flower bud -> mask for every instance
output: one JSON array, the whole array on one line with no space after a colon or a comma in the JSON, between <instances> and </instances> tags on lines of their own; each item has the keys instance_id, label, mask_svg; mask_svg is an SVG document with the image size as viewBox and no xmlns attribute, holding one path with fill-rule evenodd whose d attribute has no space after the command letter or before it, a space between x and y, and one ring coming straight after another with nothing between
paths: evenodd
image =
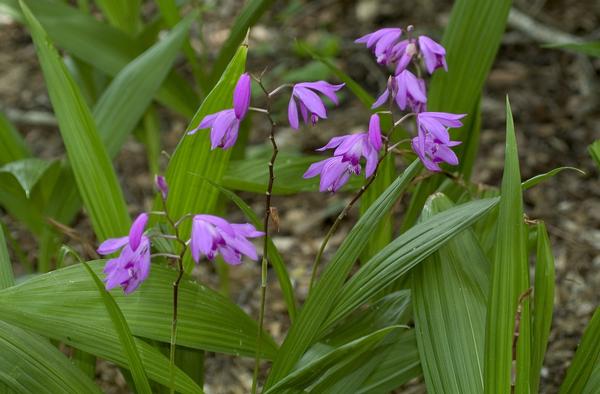
<instances>
[{"instance_id":1,"label":"flower bud","mask_svg":"<svg viewBox=\"0 0 600 394\"><path fill-rule=\"evenodd\" d=\"M168 195L168 186L164 177L156 174L155 179L155 184L157 188L161 193L163 200L166 200Z\"/></svg>"}]
</instances>

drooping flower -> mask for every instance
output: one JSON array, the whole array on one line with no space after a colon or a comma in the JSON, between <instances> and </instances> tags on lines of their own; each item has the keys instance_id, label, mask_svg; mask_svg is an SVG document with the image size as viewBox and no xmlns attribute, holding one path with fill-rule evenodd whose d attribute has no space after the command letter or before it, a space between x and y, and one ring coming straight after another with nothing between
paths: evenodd
<instances>
[{"instance_id":1,"label":"drooping flower","mask_svg":"<svg viewBox=\"0 0 600 394\"><path fill-rule=\"evenodd\" d=\"M316 92L323 94L331 100L334 104L338 105L338 99L335 92L341 89L345 84L334 85L324 81L308 82L295 84L293 88L288 107L288 118L290 125L293 129L298 129L299 125L299 111L306 125L309 123L316 124L319 118L326 119L327 115L325 106L322 100Z\"/></svg>"},{"instance_id":2,"label":"drooping flower","mask_svg":"<svg viewBox=\"0 0 600 394\"><path fill-rule=\"evenodd\" d=\"M445 59L446 52L445 48L427 36L421 35L418 39L420 51L422 54L427 71L431 74L438 68L442 68L446 71L448 71L448 67Z\"/></svg>"},{"instance_id":3,"label":"drooping flower","mask_svg":"<svg viewBox=\"0 0 600 394\"><path fill-rule=\"evenodd\" d=\"M343 156L333 156L333 157L314 163L310 166L303 176L306 179L320 175L320 186L319 190L323 192L327 191L331 192L335 192L341 188L348 180L351 174L360 174L361 169L360 164L354 164L350 161L344 160Z\"/></svg>"},{"instance_id":4,"label":"drooping flower","mask_svg":"<svg viewBox=\"0 0 600 394\"><path fill-rule=\"evenodd\" d=\"M450 139L447 129L460 127L464 124L459 120L466 116L465 114L456 114L441 112L422 112L417 114L418 133L424 135L431 134L432 138L439 141L444 144L448 143Z\"/></svg>"},{"instance_id":5,"label":"drooping flower","mask_svg":"<svg viewBox=\"0 0 600 394\"><path fill-rule=\"evenodd\" d=\"M166 182L166 180L164 176L156 175L155 178L155 185L160 192L163 200L166 200L168 195L168 186Z\"/></svg>"},{"instance_id":6,"label":"drooping flower","mask_svg":"<svg viewBox=\"0 0 600 394\"><path fill-rule=\"evenodd\" d=\"M107 255L116 252L120 249L121 251L118 257L108 260L104 268L106 289L110 290L118 286L122 287L125 294L129 294L138 288L143 281L147 278L150 270L150 242L147 236L143 234L148 218L147 213L142 213L136 219L132 225L128 236L108 239L101 244L97 250L100 255Z\"/></svg>"},{"instance_id":7,"label":"drooping flower","mask_svg":"<svg viewBox=\"0 0 600 394\"><path fill-rule=\"evenodd\" d=\"M412 149L418 156L427 169L434 172L439 172L441 169L438 163L445 162L451 165L458 165L458 158L451 148L462 143L459 141L453 141L449 140L445 142L436 139L430 134L420 134L412 139Z\"/></svg>"},{"instance_id":8,"label":"drooping flower","mask_svg":"<svg viewBox=\"0 0 600 394\"><path fill-rule=\"evenodd\" d=\"M379 64L389 65L397 60L395 49L395 47L402 34L402 29L398 28L383 28L361 37L354 42L358 43L362 43L366 44L367 48L372 49Z\"/></svg>"},{"instance_id":9,"label":"drooping flower","mask_svg":"<svg viewBox=\"0 0 600 394\"><path fill-rule=\"evenodd\" d=\"M408 39L402 41L395 45L392 51L394 54L394 58L397 59L397 63L395 71L395 76L406 69L412 60L412 59L418 52L418 48L413 39Z\"/></svg>"},{"instance_id":10,"label":"drooping flower","mask_svg":"<svg viewBox=\"0 0 600 394\"><path fill-rule=\"evenodd\" d=\"M248 239L263 236L264 233L256 230L254 226L250 224L240 224L230 223L224 219L216 216L203 214L193 216L192 227L192 233L190 241L190 249L194 260L198 263L203 255L212 261L219 253L225 262L232 265L236 265L241 263L242 254L254 260L258 259L257 253L254 246Z\"/></svg>"},{"instance_id":11,"label":"drooping flower","mask_svg":"<svg viewBox=\"0 0 600 394\"><path fill-rule=\"evenodd\" d=\"M396 103L401 110L405 110L409 106L413 112L422 112L426 107L427 98L426 93L425 82L421 78L417 78L413 73L407 70L404 70L397 75L391 78L391 82L386 89L378 98L371 108L376 108L386 103L391 93Z\"/></svg>"},{"instance_id":12,"label":"drooping flower","mask_svg":"<svg viewBox=\"0 0 600 394\"><path fill-rule=\"evenodd\" d=\"M188 136L194 134L199 130L211 127L211 150L218 148L227 149L233 146L236 142L241 121L245 118L250 105L251 89L251 82L248 74L244 72L240 77L234 90L233 99L233 109L227 109L205 116L198 126L194 129L188 132Z\"/></svg>"}]
</instances>

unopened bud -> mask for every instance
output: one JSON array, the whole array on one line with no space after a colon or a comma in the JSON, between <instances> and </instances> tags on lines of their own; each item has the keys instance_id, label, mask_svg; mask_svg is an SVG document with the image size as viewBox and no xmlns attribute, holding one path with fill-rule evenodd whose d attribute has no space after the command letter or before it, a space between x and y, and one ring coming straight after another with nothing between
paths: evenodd
<instances>
[{"instance_id":1,"label":"unopened bud","mask_svg":"<svg viewBox=\"0 0 600 394\"><path fill-rule=\"evenodd\" d=\"M156 174L155 179L155 184L157 188L161 193L163 200L166 200L168 195L168 186L164 177Z\"/></svg>"}]
</instances>

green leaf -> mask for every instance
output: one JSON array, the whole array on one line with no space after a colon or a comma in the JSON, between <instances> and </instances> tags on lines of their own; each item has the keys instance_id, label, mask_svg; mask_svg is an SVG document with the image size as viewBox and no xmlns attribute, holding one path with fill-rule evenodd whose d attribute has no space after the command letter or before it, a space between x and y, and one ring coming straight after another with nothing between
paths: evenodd
<instances>
[{"instance_id":1,"label":"green leaf","mask_svg":"<svg viewBox=\"0 0 600 394\"><path fill-rule=\"evenodd\" d=\"M62 340L68 339L96 346L103 346L93 335L104 330L103 338L119 344L119 340L96 288L81 265L74 265L39 276L0 292L0 319L10 319L11 323L18 325L23 324L50 337ZM191 348L254 357L258 324L228 299L185 276L180 285L179 298L177 344ZM119 288L111 293L124 315L134 336L170 343L172 316L172 284L177 274L174 270L153 263L149 277L135 293L125 296ZM270 359L274 357L277 347L270 336L265 333L262 345L263 358ZM97 274L101 272L104 261L94 261L89 264Z\"/></svg>"},{"instance_id":2,"label":"green leaf","mask_svg":"<svg viewBox=\"0 0 600 394\"><path fill-rule=\"evenodd\" d=\"M170 190L169 197L167 202L170 214L174 217L180 217L188 213L204 213L211 212L215 207L219 192L208 183L206 179L219 184L229 162L231 150L210 149L210 138L208 130L201 130L193 135L184 134L169 162L166 173L166 177ZM222 76L220 80L203 102L189 126L188 131L196 127L205 116L226 108L230 108L232 104L233 91L239 77L244 72L247 53L247 46L241 46ZM189 225L182 229L182 237L189 235L190 230Z\"/></svg>"},{"instance_id":3,"label":"green leaf","mask_svg":"<svg viewBox=\"0 0 600 394\"><path fill-rule=\"evenodd\" d=\"M282 257L279 253L271 237L269 237L267 250L268 260L275 270L285 302L287 307L290 320L293 323L296 317L296 302L292 285L284 262ZM231 191L216 184L212 183L220 192L238 206L239 208L250 221L259 231L263 231L263 223L252 209L241 198Z\"/></svg>"},{"instance_id":4,"label":"green leaf","mask_svg":"<svg viewBox=\"0 0 600 394\"><path fill-rule=\"evenodd\" d=\"M132 36L138 30L140 23L139 17L141 0L129 0L125 1L119 0L96 0L97 4L103 13L112 25L119 28Z\"/></svg>"},{"instance_id":5,"label":"green leaf","mask_svg":"<svg viewBox=\"0 0 600 394\"><path fill-rule=\"evenodd\" d=\"M151 393L152 391L142 364L141 359L136 347L134 338L122 313L115 301L105 289L102 282L86 262L81 262L95 283L106 309L110 316L112 323L127 357L129 368L134 380L136 392L143 393Z\"/></svg>"},{"instance_id":6,"label":"green leaf","mask_svg":"<svg viewBox=\"0 0 600 394\"><path fill-rule=\"evenodd\" d=\"M591 41L587 42L577 43L553 44L544 45L544 47L549 48L556 48L583 54L595 57L600 57L600 41Z\"/></svg>"},{"instance_id":7,"label":"green leaf","mask_svg":"<svg viewBox=\"0 0 600 394\"><path fill-rule=\"evenodd\" d=\"M515 323L519 299L529 287L529 273L527 260L520 173L514 125L510 105L507 97L506 108L506 144L504 173L502 183L494 253L490 299L488 305L486 336L485 369L485 392L506 393L511 392L511 371L513 364L513 339L515 335ZM522 313L520 319L520 327L517 345L517 353L516 386L517 392L529 391L530 341L530 324L529 301L525 298L522 303Z\"/></svg>"},{"instance_id":8,"label":"green leaf","mask_svg":"<svg viewBox=\"0 0 600 394\"><path fill-rule=\"evenodd\" d=\"M322 327L327 327L354 310L382 290L404 275L426 258L487 213L498 203L498 199L487 199L474 201L454 207L438 214L418 224L397 238L361 267L359 271L351 278L337 294L334 307Z\"/></svg>"},{"instance_id":9,"label":"green leaf","mask_svg":"<svg viewBox=\"0 0 600 394\"><path fill-rule=\"evenodd\" d=\"M283 388L293 387L301 389L306 387L326 371L345 359L359 357L365 352L371 349L392 332L401 328L401 326L394 326L382 329L338 347L322 355L308 360L302 359L299 363L300 367L294 370L267 390L264 394L280 392Z\"/></svg>"},{"instance_id":10,"label":"green leaf","mask_svg":"<svg viewBox=\"0 0 600 394\"><path fill-rule=\"evenodd\" d=\"M582 175L585 175L585 172L577 168L573 167L560 167L552 170L543 174L538 175L531 178L523 182L521 186L524 191L539 184L540 183L545 181L553 177L557 174L565 170L572 170L577 172Z\"/></svg>"},{"instance_id":11,"label":"green leaf","mask_svg":"<svg viewBox=\"0 0 600 394\"><path fill-rule=\"evenodd\" d=\"M471 229L456 236L412 271L412 292L415 328L425 380L429 392L464 393L481 393L483 389L483 365L485 332L486 298L488 290L489 272L489 263ZM450 209L454 204L442 194L433 194L425 205L422 216L424 221L437 213Z\"/></svg>"},{"instance_id":12,"label":"green leaf","mask_svg":"<svg viewBox=\"0 0 600 394\"><path fill-rule=\"evenodd\" d=\"M29 198L33 189L38 182L53 165L58 162L44 160L36 158L29 158L11 162L0 167L0 173L7 173L13 175L14 177L19 183L23 189L27 198Z\"/></svg>"},{"instance_id":13,"label":"green leaf","mask_svg":"<svg viewBox=\"0 0 600 394\"><path fill-rule=\"evenodd\" d=\"M554 259L545 225L543 222L538 222L536 226L537 234L537 249L535 271L535 278L533 298L532 327L531 386L531 392L535 393L539 392L539 387L540 375L548 343L552 321L555 287L555 274Z\"/></svg>"},{"instance_id":14,"label":"green leaf","mask_svg":"<svg viewBox=\"0 0 600 394\"><path fill-rule=\"evenodd\" d=\"M10 287L14 285L14 276L12 268L12 264L10 258L7 247L3 228L4 226L0 225L0 290Z\"/></svg>"},{"instance_id":15,"label":"green leaf","mask_svg":"<svg viewBox=\"0 0 600 394\"><path fill-rule=\"evenodd\" d=\"M88 378L76 367L57 349L48 341L38 336L4 322L0 321L0 368L0 381L7 385L11 390L10 392L32 393L101 393L92 380Z\"/></svg>"},{"instance_id":16,"label":"green leaf","mask_svg":"<svg viewBox=\"0 0 600 394\"><path fill-rule=\"evenodd\" d=\"M598 360L591 375L590 376L583 392L583 394L598 394L598 389L600 386L600 360Z\"/></svg>"},{"instance_id":17,"label":"green leaf","mask_svg":"<svg viewBox=\"0 0 600 394\"><path fill-rule=\"evenodd\" d=\"M198 16L194 11L169 32L167 36L122 68L100 98L93 112L99 132L110 156L114 157L119 151L125 140L139 121L150 104L154 95L158 90L167 76L186 37L192 22Z\"/></svg>"},{"instance_id":18,"label":"green leaf","mask_svg":"<svg viewBox=\"0 0 600 394\"><path fill-rule=\"evenodd\" d=\"M283 153L278 156L274 171L276 181L273 187L273 193L277 195L288 195L303 192L318 191L319 180L317 177L304 180L303 175L311 164L324 159L320 156L301 156ZM269 158L265 157L260 158L239 160L230 162L221 182L224 187L235 190L248 191L263 194L266 190L269 176L268 171L268 166ZM364 182L364 178L356 177L352 177L347 187L357 189Z\"/></svg>"},{"instance_id":19,"label":"green leaf","mask_svg":"<svg viewBox=\"0 0 600 394\"><path fill-rule=\"evenodd\" d=\"M31 154L23 138L2 112L0 112L0 165L14 161L24 159L32 155Z\"/></svg>"},{"instance_id":20,"label":"green leaf","mask_svg":"<svg viewBox=\"0 0 600 394\"><path fill-rule=\"evenodd\" d=\"M595 161L598 168L600 169L600 140L596 140L596 141L588 146L588 151L590 155L594 160Z\"/></svg>"},{"instance_id":21,"label":"green leaf","mask_svg":"<svg viewBox=\"0 0 600 394\"><path fill-rule=\"evenodd\" d=\"M354 226L332 259L326 267L320 278L310 292L305 303L282 345L273 365L265 387L269 388L289 372L320 333L321 326L327 317L333 304L334 298L341 288L354 263L364 249L366 242L370 237L373 230L392 207L396 201L422 167L419 162L415 160L370 207Z\"/></svg>"},{"instance_id":22,"label":"green leaf","mask_svg":"<svg viewBox=\"0 0 600 394\"><path fill-rule=\"evenodd\" d=\"M248 29L254 25L260 18L271 6L274 0L249 0L236 18L226 41L221 48L213 65L210 80L212 84L216 83L217 79L223 74L226 67L230 62L236 52L248 33Z\"/></svg>"},{"instance_id":23,"label":"green leaf","mask_svg":"<svg viewBox=\"0 0 600 394\"><path fill-rule=\"evenodd\" d=\"M42 27L24 3L20 2L35 44L42 69L67 153L73 168L78 187L95 231L100 239L105 239L116 234L123 234L127 233L130 222L122 192L110 160L97 132L91 113L84 101L78 88L52 45L49 41Z\"/></svg>"},{"instance_id":24,"label":"green leaf","mask_svg":"<svg viewBox=\"0 0 600 394\"><path fill-rule=\"evenodd\" d=\"M560 388L559 394L574 393L582 393L595 368L600 363L600 308L597 308L585 331L565 378Z\"/></svg>"},{"instance_id":25,"label":"green leaf","mask_svg":"<svg viewBox=\"0 0 600 394\"><path fill-rule=\"evenodd\" d=\"M48 0L37 0L26 2L47 32L52 41L72 55L93 66L110 76L114 76L145 49L140 43L127 34L113 27L99 21L93 16L62 3ZM198 100L197 96L188 83L181 77L175 73L171 73L164 85L157 94L157 99L173 110L187 117L192 116ZM17 0L0 0L0 6L19 19L23 19Z\"/></svg>"}]
</instances>

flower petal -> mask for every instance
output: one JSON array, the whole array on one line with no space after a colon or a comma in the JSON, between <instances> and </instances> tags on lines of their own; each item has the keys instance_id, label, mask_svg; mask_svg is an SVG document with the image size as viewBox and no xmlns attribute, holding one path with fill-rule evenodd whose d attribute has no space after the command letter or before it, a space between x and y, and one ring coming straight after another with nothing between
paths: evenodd
<instances>
[{"instance_id":1,"label":"flower petal","mask_svg":"<svg viewBox=\"0 0 600 394\"><path fill-rule=\"evenodd\" d=\"M298 109L295 100L294 96L292 95L289 102L288 107L288 118L290 125L293 129L298 129L299 127L298 114Z\"/></svg>"},{"instance_id":2,"label":"flower petal","mask_svg":"<svg viewBox=\"0 0 600 394\"><path fill-rule=\"evenodd\" d=\"M315 114L321 118L327 118L325 107L320 97L316 93L309 89L295 86L294 89L294 95L307 107L310 112Z\"/></svg>"},{"instance_id":3,"label":"flower petal","mask_svg":"<svg viewBox=\"0 0 600 394\"><path fill-rule=\"evenodd\" d=\"M96 250L98 254L103 255L107 255L115 252L120 249L124 246L129 242L129 236L126 236L118 238L112 238L108 239L101 243L97 250Z\"/></svg>"},{"instance_id":4,"label":"flower petal","mask_svg":"<svg viewBox=\"0 0 600 394\"><path fill-rule=\"evenodd\" d=\"M233 97L234 112L238 120L242 120L245 116L248 110L250 104L251 92L251 81L250 77L247 73L243 73L240 77L238 81L234 90Z\"/></svg>"},{"instance_id":5,"label":"flower petal","mask_svg":"<svg viewBox=\"0 0 600 394\"><path fill-rule=\"evenodd\" d=\"M370 118L368 133L370 143L375 150L378 151L382 148L382 139L380 123L380 119L377 114L373 114Z\"/></svg>"},{"instance_id":6,"label":"flower petal","mask_svg":"<svg viewBox=\"0 0 600 394\"><path fill-rule=\"evenodd\" d=\"M130 229L129 236L129 245L133 251L137 250L137 249L140 244L141 239L146 225L148 220L148 213L140 213L134 221Z\"/></svg>"}]
</instances>

